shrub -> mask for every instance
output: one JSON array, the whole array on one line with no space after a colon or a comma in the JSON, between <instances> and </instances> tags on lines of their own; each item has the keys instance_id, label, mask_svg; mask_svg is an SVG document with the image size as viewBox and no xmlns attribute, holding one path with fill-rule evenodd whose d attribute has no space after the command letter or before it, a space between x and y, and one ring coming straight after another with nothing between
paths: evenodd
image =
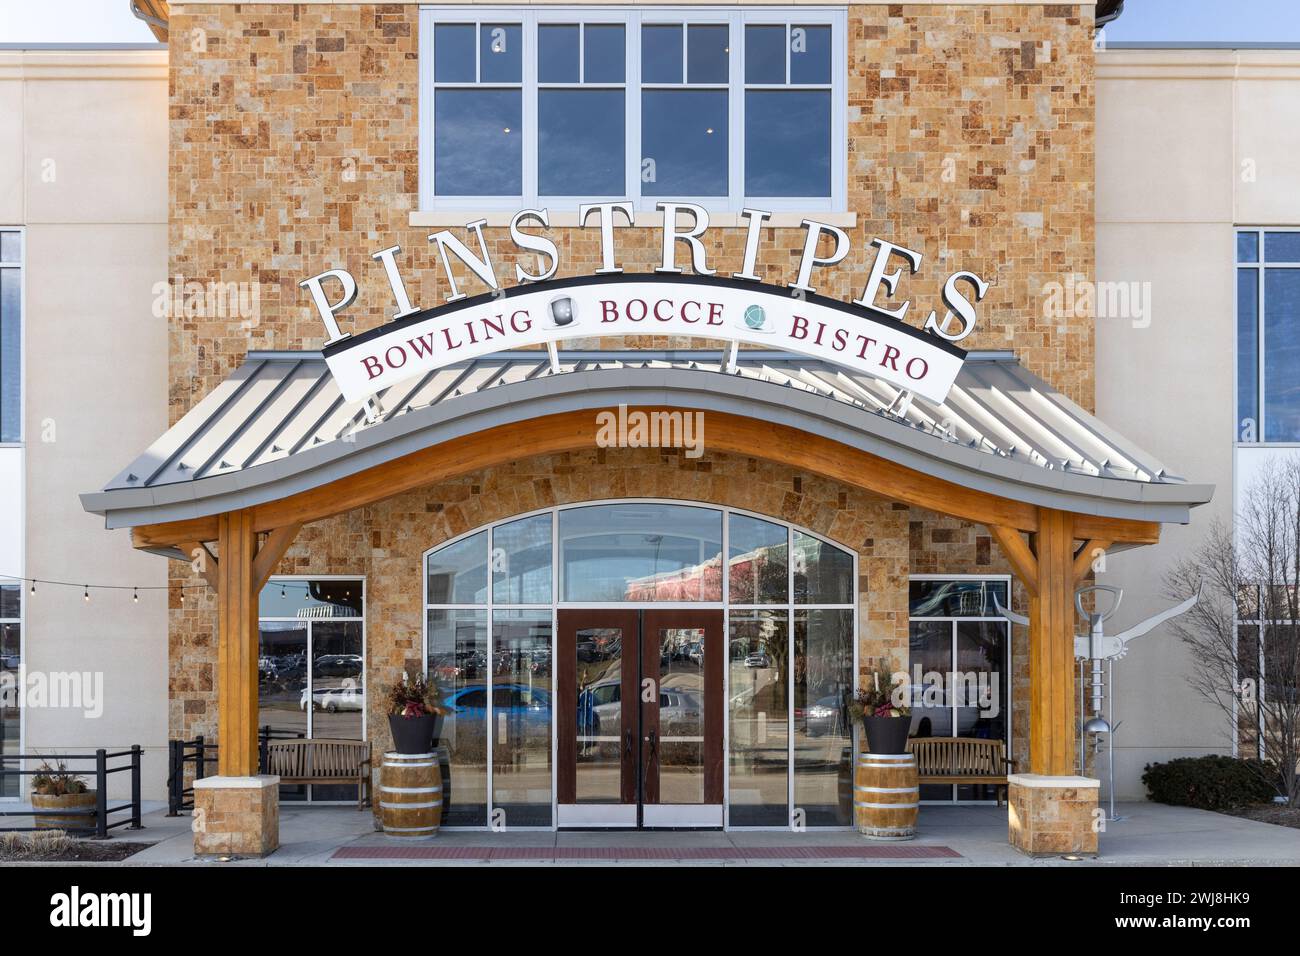
<instances>
[{"instance_id":1,"label":"shrub","mask_svg":"<svg viewBox=\"0 0 1300 956\"><path fill-rule=\"evenodd\" d=\"M1271 764L1252 759L1243 759L1220 755L1178 758L1167 762L1146 765L1142 778L1151 800L1172 805L1187 806L1210 810L1225 810L1248 804L1270 802L1277 792L1276 786L1269 782L1277 778L1276 768Z\"/></svg>"}]
</instances>

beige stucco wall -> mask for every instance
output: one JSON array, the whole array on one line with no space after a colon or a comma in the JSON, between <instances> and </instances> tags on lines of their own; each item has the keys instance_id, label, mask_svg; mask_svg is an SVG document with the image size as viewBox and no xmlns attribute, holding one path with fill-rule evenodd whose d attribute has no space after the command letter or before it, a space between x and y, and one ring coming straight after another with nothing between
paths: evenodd
<instances>
[{"instance_id":1,"label":"beige stucco wall","mask_svg":"<svg viewBox=\"0 0 1300 956\"><path fill-rule=\"evenodd\" d=\"M25 574L39 578L147 586L166 585L166 562L131 549L125 532L105 532L101 519L83 512L77 495L93 487L166 428L166 320L152 314L153 286L166 278L167 156L166 50L0 51L0 224L25 226ZM166 591L143 591L135 604L130 591L94 592L88 604L79 588L38 587L35 596L24 591L24 662L29 672L83 671L103 674L103 716L92 720L81 709L26 708L25 751L116 749L138 743L148 748L143 778L146 797L163 797L166 771Z\"/></svg>"},{"instance_id":2,"label":"beige stucco wall","mask_svg":"<svg viewBox=\"0 0 1300 956\"><path fill-rule=\"evenodd\" d=\"M1287 119L1300 112L1300 51L1165 50L1101 52L1097 69L1097 280L1149 284L1150 307L1145 316L1097 318L1097 412L1104 422L1162 458L1171 471L1218 487L1213 503L1196 510L1190 527L1166 527L1160 545L1110 557L1100 582L1125 587L1123 610L1107 627L1122 630L1169 605L1162 581L1172 563L1195 548L1214 519L1231 520L1234 496L1234 225L1300 225L1300 134ZM1142 796L1141 771L1145 763L1208 751L1231 752L1228 727L1218 710L1198 699L1185 680L1196 664L1166 626L1134 642L1127 657L1116 666L1118 718L1125 722L1116 738L1117 779L1122 796Z\"/></svg>"}]
</instances>

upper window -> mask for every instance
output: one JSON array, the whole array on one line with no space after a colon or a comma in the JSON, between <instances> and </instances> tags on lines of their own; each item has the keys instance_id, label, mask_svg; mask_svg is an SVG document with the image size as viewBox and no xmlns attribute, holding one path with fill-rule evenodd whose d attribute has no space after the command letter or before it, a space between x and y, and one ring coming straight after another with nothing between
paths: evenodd
<instances>
[{"instance_id":1,"label":"upper window","mask_svg":"<svg viewBox=\"0 0 1300 956\"><path fill-rule=\"evenodd\" d=\"M15 230L0 230L0 442L17 442L21 440L21 268L22 234Z\"/></svg>"},{"instance_id":2,"label":"upper window","mask_svg":"<svg viewBox=\"0 0 1300 956\"><path fill-rule=\"evenodd\" d=\"M425 9L421 21L422 129L421 156L421 208L429 209L513 208L583 200L630 199L643 210L664 199L696 200L712 209L738 211L747 205L776 210L843 210L845 202L844 20L842 12L766 9L479 9L465 7Z\"/></svg>"},{"instance_id":3,"label":"upper window","mask_svg":"<svg viewBox=\"0 0 1300 956\"><path fill-rule=\"evenodd\" d=\"M1237 231L1237 425L1239 442L1300 442L1300 230L1266 230L1252 229Z\"/></svg>"}]
</instances>

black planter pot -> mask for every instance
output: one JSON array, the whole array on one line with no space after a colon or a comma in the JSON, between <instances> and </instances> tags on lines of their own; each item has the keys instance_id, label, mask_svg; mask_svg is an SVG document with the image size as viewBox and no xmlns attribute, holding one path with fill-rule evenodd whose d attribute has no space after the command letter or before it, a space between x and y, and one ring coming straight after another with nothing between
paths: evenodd
<instances>
[{"instance_id":1,"label":"black planter pot","mask_svg":"<svg viewBox=\"0 0 1300 956\"><path fill-rule=\"evenodd\" d=\"M866 736L868 752L876 754L906 754L906 744L911 724L910 717L893 717L863 716L863 722Z\"/></svg>"},{"instance_id":2,"label":"black planter pot","mask_svg":"<svg viewBox=\"0 0 1300 956\"><path fill-rule=\"evenodd\" d=\"M395 752L403 754L429 754L437 744L441 729L442 716L428 715L416 717L405 717L397 715L389 715L390 731L393 739Z\"/></svg>"}]
</instances>

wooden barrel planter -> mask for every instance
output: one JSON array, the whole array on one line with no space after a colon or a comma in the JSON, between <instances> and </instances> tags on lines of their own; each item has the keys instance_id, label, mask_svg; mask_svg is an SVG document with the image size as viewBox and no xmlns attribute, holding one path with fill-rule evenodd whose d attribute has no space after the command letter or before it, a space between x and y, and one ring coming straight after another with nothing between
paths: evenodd
<instances>
[{"instance_id":1,"label":"wooden barrel planter","mask_svg":"<svg viewBox=\"0 0 1300 956\"><path fill-rule=\"evenodd\" d=\"M919 805L919 785L916 759L913 754L880 754L866 753L859 755L854 781L854 817L859 832L870 839L885 841L909 840L915 836Z\"/></svg>"},{"instance_id":2,"label":"wooden barrel planter","mask_svg":"<svg viewBox=\"0 0 1300 956\"><path fill-rule=\"evenodd\" d=\"M93 790L81 793L56 795L32 793L31 798L32 809L42 811L70 811L63 815L42 815L34 817L36 829L56 829L68 831L95 829L96 820L94 813L98 796Z\"/></svg>"},{"instance_id":3,"label":"wooden barrel planter","mask_svg":"<svg viewBox=\"0 0 1300 956\"><path fill-rule=\"evenodd\" d=\"M428 838L436 835L441 822L443 807L442 777L437 754L432 753L422 754L385 753L381 767L378 803L384 832L390 836L408 838Z\"/></svg>"}]
</instances>

